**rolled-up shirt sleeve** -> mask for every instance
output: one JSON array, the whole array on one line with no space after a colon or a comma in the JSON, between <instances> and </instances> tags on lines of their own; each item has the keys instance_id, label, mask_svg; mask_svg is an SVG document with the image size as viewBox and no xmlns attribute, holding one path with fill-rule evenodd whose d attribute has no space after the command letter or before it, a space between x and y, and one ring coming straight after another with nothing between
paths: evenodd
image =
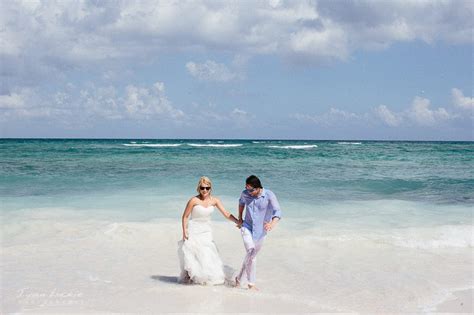
<instances>
[{"instance_id":1,"label":"rolled-up shirt sleeve","mask_svg":"<svg viewBox=\"0 0 474 315\"><path fill-rule=\"evenodd\" d=\"M281 210L280 205L275 195L276 194L271 193L269 197L269 201L271 205L272 209L272 219L276 217L278 217L280 220L281 218Z\"/></svg>"},{"instance_id":2,"label":"rolled-up shirt sleeve","mask_svg":"<svg viewBox=\"0 0 474 315\"><path fill-rule=\"evenodd\" d=\"M239 200L239 205L243 205L247 204L245 202L245 196L243 192L242 192L240 197Z\"/></svg>"}]
</instances>

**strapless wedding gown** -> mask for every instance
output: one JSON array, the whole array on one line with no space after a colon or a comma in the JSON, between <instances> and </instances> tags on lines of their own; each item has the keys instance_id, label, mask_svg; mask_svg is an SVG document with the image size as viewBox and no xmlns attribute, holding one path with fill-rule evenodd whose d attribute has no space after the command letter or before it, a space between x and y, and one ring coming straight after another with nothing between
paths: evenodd
<instances>
[{"instance_id":1,"label":"strapless wedding gown","mask_svg":"<svg viewBox=\"0 0 474 315\"><path fill-rule=\"evenodd\" d=\"M192 210L191 214L191 218L188 222L188 240L178 242L178 254L180 262L181 273L179 279L182 283L187 273L192 281L195 283L209 285L223 284L225 280L223 268L223 264L219 256L218 251L213 239L211 224L211 215L214 210L214 206L206 207L199 205L195 205Z\"/></svg>"}]
</instances>

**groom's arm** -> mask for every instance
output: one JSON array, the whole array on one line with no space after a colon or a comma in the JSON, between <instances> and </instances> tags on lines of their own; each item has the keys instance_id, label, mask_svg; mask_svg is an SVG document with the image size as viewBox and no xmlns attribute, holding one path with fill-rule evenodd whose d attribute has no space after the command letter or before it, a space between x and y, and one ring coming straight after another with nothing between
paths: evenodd
<instances>
[{"instance_id":1,"label":"groom's arm","mask_svg":"<svg viewBox=\"0 0 474 315\"><path fill-rule=\"evenodd\" d=\"M272 221L274 221L278 222L281 218L281 210L280 205L277 198L273 192L270 194L269 195L269 204L271 205L272 213Z\"/></svg>"},{"instance_id":2,"label":"groom's arm","mask_svg":"<svg viewBox=\"0 0 474 315\"><path fill-rule=\"evenodd\" d=\"M243 221L243 219L242 218L245 205L239 204L238 213L239 211L238 216L238 220L241 225Z\"/></svg>"},{"instance_id":3,"label":"groom's arm","mask_svg":"<svg viewBox=\"0 0 474 315\"><path fill-rule=\"evenodd\" d=\"M266 231L270 231L277 225L281 218L281 211L279 203L276 197L272 192L270 195L269 193L269 203L271 207L272 213L272 219L271 221L264 224L264 228Z\"/></svg>"},{"instance_id":4,"label":"groom's arm","mask_svg":"<svg viewBox=\"0 0 474 315\"><path fill-rule=\"evenodd\" d=\"M245 197L244 192L242 192L239 199L238 214L238 219L239 223L238 227L242 227L241 226L243 222L243 213L245 206Z\"/></svg>"}]
</instances>

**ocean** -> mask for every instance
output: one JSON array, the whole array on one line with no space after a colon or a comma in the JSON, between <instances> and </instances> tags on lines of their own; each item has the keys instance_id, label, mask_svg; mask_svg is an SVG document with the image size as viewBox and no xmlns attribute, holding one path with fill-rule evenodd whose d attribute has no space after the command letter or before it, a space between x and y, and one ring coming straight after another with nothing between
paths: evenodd
<instances>
[{"instance_id":1,"label":"ocean","mask_svg":"<svg viewBox=\"0 0 474 315\"><path fill-rule=\"evenodd\" d=\"M213 182L213 194L221 198L227 209L236 215L239 196L249 175L257 175L265 188L272 190L280 201L283 213L279 226L268 235L258 273L263 289L258 296L262 305L278 296L282 303L281 310L297 308L302 311L374 312L383 311L430 311L457 291L473 288L473 266L474 142L257 140L133 139L0 139L0 198L2 226L2 290L7 298L2 307L3 312L58 310L130 311L119 297L128 287L140 288L142 294L135 298L137 311L157 311L145 298L159 292L165 296L180 286L171 280L179 273L175 245L181 235L180 220L187 201L195 194L199 176L208 176ZM230 270L237 270L243 258L243 245L232 225L217 212L212 216L215 223L215 241ZM24 293L26 287L28 292L81 291L82 295L73 306ZM189 311L173 301L174 295L159 305L162 311ZM232 296L228 288L219 288L226 298L214 306L218 312ZM113 303L87 288L92 284L97 292L115 297ZM135 270L117 281L116 274ZM276 274L279 285L269 285ZM72 246L79 251L67 256ZM109 255L101 261L102 252ZM128 262L123 266L115 261ZM61 281L53 281L59 274Z\"/></svg>"}]
</instances>

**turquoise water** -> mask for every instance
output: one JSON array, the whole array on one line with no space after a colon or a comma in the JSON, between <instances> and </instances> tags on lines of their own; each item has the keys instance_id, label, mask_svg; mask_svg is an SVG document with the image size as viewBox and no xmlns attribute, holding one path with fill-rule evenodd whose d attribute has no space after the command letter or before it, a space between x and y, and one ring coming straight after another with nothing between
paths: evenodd
<instances>
[{"instance_id":1,"label":"turquoise water","mask_svg":"<svg viewBox=\"0 0 474 315\"><path fill-rule=\"evenodd\" d=\"M204 174L213 180L216 194L222 197L230 209L234 209L246 177L251 174L259 175L264 186L274 191L285 208L286 216L297 217L303 214L321 214L331 208L333 215L344 215L346 210L329 205L381 201L424 205L417 210L428 212L434 209L439 220L439 211L447 211L466 220L472 217L472 206L474 202L474 142L458 142L306 141L222 140L158 140L130 139L98 140L78 139L68 140L46 139L0 139L0 199L4 212L28 208L68 207L75 209L114 209L144 218L155 217L175 217L195 190L198 178ZM404 209L391 208L386 214L403 213Z\"/></svg>"},{"instance_id":2,"label":"turquoise water","mask_svg":"<svg viewBox=\"0 0 474 315\"><path fill-rule=\"evenodd\" d=\"M229 210L236 214L238 199L247 175L256 174L261 178L264 186L274 191L280 201L283 217L277 228L269 233L259 265L258 278L264 291L251 297L259 306L277 300L291 301L292 305L326 306L328 311L369 313L406 312L426 312L434 310L434 306L451 297L450 293L472 288L474 218L474 142L285 141L217 140L40 140L0 139L0 227L6 312L43 311L41 300L19 298L19 291L26 287L29 292L83 292L87 310L116 312L131 310L131 304L121 309L115 302L129 295L148 313L154 304L160 311L163 303L156 303L156 295L177 302L184 294L192 299L188 305L226 305L241 294L224 286L212 289L220 298L192 286L178 287L168 281L154 281L150 276L162 275L171 278L179 274L179 263L176 251L181 235L181 215L188 199L194 194L199 177L206 174L213 180L215 192ZM237 271L245 254L238 229L216 211L212 217L214 238L224 262ZM273 281L276 274L280 281Z\"/></svg>"}]
</instances>

